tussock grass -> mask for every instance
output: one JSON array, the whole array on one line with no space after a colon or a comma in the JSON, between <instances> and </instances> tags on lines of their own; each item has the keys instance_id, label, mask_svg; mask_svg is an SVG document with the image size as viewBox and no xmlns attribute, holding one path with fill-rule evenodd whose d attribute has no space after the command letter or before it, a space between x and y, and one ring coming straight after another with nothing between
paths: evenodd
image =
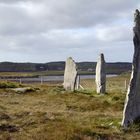
<instances>
[{"instance_id":1,"label":"tussock grass","mask_svg":"<svg viewBox=\"0 0 140 140\"><path fill-rule=\"evenodd\" d=\"M125 97L125 91L122 84L126 77L121 76L119 77L109 78L108 81L107 90L107 94L103 96L95 93L95 84L92 80L88 80L87 85L84 91L80 90L72 93L69 93L64 90L61 85L34 85L32 86L41 89L37 92L32 92L28 94L18 94L14 93L10 94L5 91L5 89L1 89L0 92L0 139L5 140L11 139L12 140L138 140L140 136L139 131L133 131L125 132L121 129L120 125L122 118L122 113ZM94 86L91 89L90 85Z\"/></svg>"},{"instance_id":2,"label":"tussock grass","mask_svg":"<svg viewBox=\"0 0 140 140\"><path fill-rule=\"evenodd\" d=\"M20 84L13 82L8 82L2 81L0 82L0 86L1 90L3 87L4 89L7 88L17 88L21 86Z\"/></svg>"}]
</instances>

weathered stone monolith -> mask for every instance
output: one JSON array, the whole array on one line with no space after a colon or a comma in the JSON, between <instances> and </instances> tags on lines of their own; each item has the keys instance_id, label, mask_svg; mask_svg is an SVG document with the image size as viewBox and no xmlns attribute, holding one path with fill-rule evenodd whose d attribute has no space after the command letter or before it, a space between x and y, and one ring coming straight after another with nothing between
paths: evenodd
<instances>
[{"instance_id":1,"label":"weathered stone monolith","mask_svg":"<svg viewBox=\"0 0 140 140\"><path fill-rule=\"evenodd\" d=\"M76 85L77 71L76 64L72 58L70 56L66 61L65 68L64 77L64 81L63 85L65 90L70 91L74 91L76 89Z\"/></svg>"},{"instance_id":2,"label":"weathered stone monolith","mask_svg":"<svg viewBox=\"0 0 140 140\"><path fill-rule=\"evenodd\" d=\"M106 77L105 68L105 64L104 55L102 54L100 54L96 67L96 75L95 79L96 85L96 89L97 93L99 93L104 94L106 91Z\"/></svg>"},{"instance_id":3,"label":"weathered stone monolith","mask_svg":"<svg viewBox=\"0 0 140 140\"><path fill-rule=\"evenodd\" d=\"M134 35L133 39L134 47L134 54L133 59L132 70L131 77L128 89L126 97L126 100L123 115L122 125L125 129L126 128L130 125L134 123L137 119L140 119L140 13L137 9L134 15L134 19L135 25L133 29Z\"/></svg>"},{"instance_id":4,"label":"weathered stone monolith","mask_svg":"<svg viewBox=\"0 0 140 140\"><path fill-rule=\"evenodd\" d=\"M80 85L80 75L77 75L76 84L76 90L78 90Z\"/></svg>"}]
</instances>

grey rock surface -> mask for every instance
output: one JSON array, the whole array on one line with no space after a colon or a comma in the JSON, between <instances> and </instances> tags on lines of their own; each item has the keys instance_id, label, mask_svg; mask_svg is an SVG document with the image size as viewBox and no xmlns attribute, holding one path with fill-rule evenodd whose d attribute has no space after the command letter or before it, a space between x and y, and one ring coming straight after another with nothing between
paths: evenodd
<instances>
[{"instance_id":1,"label":"grey rock surface","mask_svg":"<svg viewBox=\"0 0 140 140\"><path fill-rule=\"evenodd\" d=\"M37 91L33 88L29 87L24 87L22 88L14 88L10 90L17 92L15 93L25 93L26 92Z\"/></svg>"},{"instance_id":2,"label":"grey rock surface","mask_svg":"<svg viewBox=\"0 0 140 140\"><path fill-rule=\"evenodd\" d=\"M102 54L101 53L97 62L96 69L96 75L95 79L96 85L96 89L97 93L99 93L104 94L106 91L106 77L105 68L105 64L104 55Z\"/></svg>"},{"instance_id":3,"label":"grey rock surface","mask_svg":"<svg viewBox=\"0 0 140 140\"><path fill-rule=\"evenodd\" d=\"M140 13L137 9L134 15L134 19L135 25L133 29L134 35L133 39L134 47L134 53L132 66L132 70L131 77L127 93L126 98L124 109L123 116L122 125L125 129L126 128L131 124L132 124L138 119L140 119Z\"/></svg>"},{"instance_id":4,"label":"grey rock surface","mask_svg":"<svg viewBox=\"0 0 140 140\"><path fill-rule=\"evenodd\" d=\"M66 61L65 68L64 77L64 81L63 86L65 90L70 91L74 91L76 89L76 85L77 71L76 63L74 61L70 56Z\"/></svg>"}]
</instances>

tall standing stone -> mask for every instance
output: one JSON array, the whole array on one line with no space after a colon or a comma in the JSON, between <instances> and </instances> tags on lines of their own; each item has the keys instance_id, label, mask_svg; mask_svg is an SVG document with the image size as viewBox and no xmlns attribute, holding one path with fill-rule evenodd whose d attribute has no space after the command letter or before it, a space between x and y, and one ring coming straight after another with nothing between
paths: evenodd
<instances>
[{"instance_id":1,"label":"tall standing stone","mask_svg":"<svg viewBox=\"0 0 140 140\"><path fill-rule=\"evenodd\" d=\"M105 68L105 64L104 55L102 54L100 54L96 67L96 75L95 79L96 85L96 89L97 93L102 93L103 95L106 91L106 77Z\"/></svg>"},{"instance_id":2,"label":"tall standing stone","mask_svg":"<svg viewBox=\"0 0 140 140\"><path fill-rule=\"evenodd\" d=\"M140 13L137 9L134 15L135 20L134 18L135 25L133 29L134 35L133 39L134 47L134 54L133 59L132 70L131 77L128 89L126 97L126 100L124 108L122 124L123 127L126 128L131 124L132 124L139 118L140 120Z\"/></svg>"},{"instance_id":3,"label":"tall standing stone","mask_svg":"<svg viewBox=\"0 0 140 140\"><path fill-rule=\"evenodd\" d=\"M76 63L74 61L70 56L66 61L65 68L64 77L64 81L63 85L65 90L74 91L76 87L76 83L77 73Z\"/></svg>"}]
</instances>

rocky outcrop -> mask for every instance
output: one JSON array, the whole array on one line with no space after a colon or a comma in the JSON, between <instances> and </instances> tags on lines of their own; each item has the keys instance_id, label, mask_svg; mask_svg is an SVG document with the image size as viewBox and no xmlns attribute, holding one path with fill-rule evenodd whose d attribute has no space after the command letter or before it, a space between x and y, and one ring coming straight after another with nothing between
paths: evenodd
<instances>
[{"instance_id":1,"label":"rocky outcrop","mask_svg":"<svg viewBox=\"0 0 140 140\"><path fill-rule=\"evenodd\" d=\"M132 124L138 119L140 119L140 13L137 9L134 16L136 18L134 19L135 25L133 29L134 35L133 39L134 45L134 54L133 59L132 70L130 82L127 93L126 98L126 100L123 115L122 125L125 129L126 128L131 124Z\"/></svg>"},{"instance_id":2,"label":"rocky outcrop","mask_svg":"<svg viewBox=\"0 0 140 140\"><path fill-rule=\"evenodd\" d=\"M76 64L72 58L70 57L69 57L66 62L65 67L64 77L64 81L63 86L65 90L70 91L74 91L76 89L76 85L77 71Z\"/></svg>"},{"instance_id":3,"label":"rocky outcrop","mask_svg":"<svg viewBox=\"0 0 140 140\"><path fill-rule=\"evenodd\" d=\"M102 54L100 54L96 67L96 75L95 79L96 85L96 89L97 93L102 93L103 95L106 91L106 77L105 68L105 64L104 55Z\"/></svg>"}]
</instances>

